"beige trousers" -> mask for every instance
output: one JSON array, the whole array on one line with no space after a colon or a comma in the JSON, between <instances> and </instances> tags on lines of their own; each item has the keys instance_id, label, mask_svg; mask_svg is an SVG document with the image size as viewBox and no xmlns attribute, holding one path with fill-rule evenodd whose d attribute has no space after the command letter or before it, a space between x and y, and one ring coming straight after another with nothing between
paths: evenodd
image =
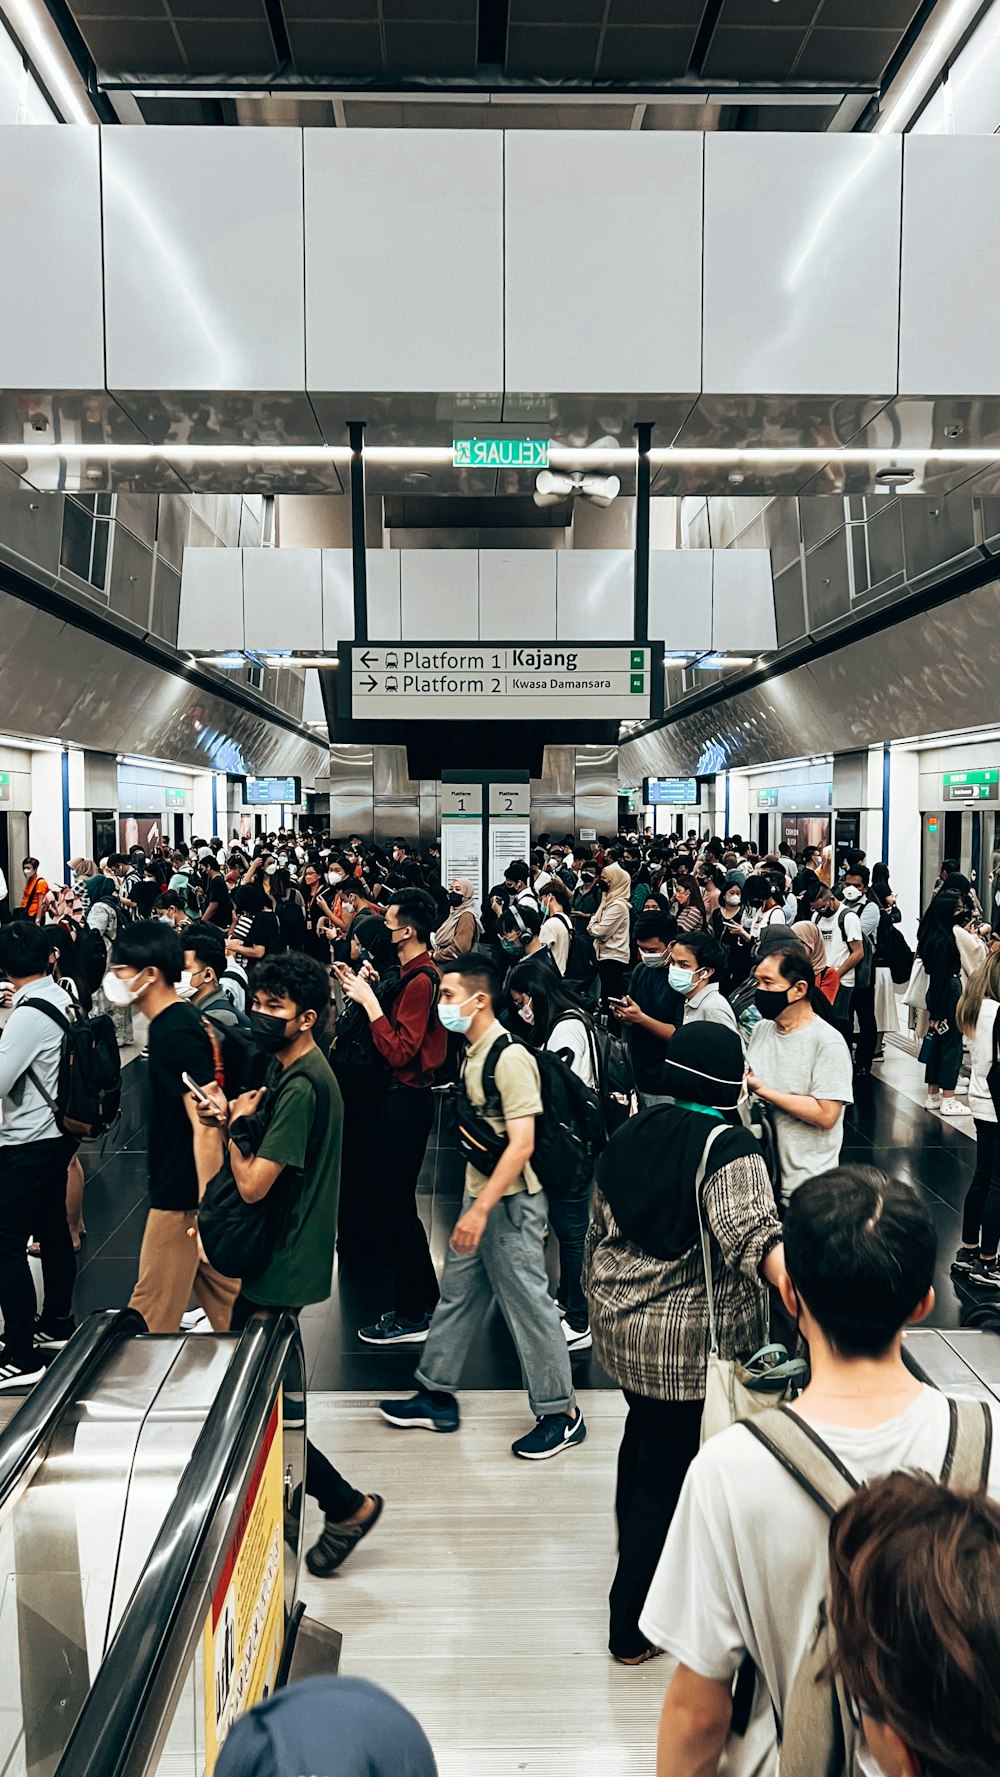
<instances>
[{"instance_id":1,"label":"beige trousers","mask_svg":"<svg viewBox=\"0 0 1000 1777\"><path fill-rule=\"evenodd\" d=\"M233 1305L240 1291L240 1280L223 1277L201 1257L195 1231L198 1220L194 1212L149 1210L140 1252L139 1277L128 1305L142 1315L151 1333L176 1333L193 1294L216 1332L226 1332L230 1327Z\"/></svg>"}]
</instances>

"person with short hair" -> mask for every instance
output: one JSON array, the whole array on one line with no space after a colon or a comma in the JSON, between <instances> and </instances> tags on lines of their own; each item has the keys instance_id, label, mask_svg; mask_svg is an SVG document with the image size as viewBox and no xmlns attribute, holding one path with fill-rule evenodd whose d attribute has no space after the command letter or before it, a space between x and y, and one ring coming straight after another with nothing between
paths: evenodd
<instances>
[{"instance_id":1,"label":"person with short hair","mask_svg":"<svg viewBox=\"0 0 1000 1777\"><path fill-rule=\"evenodd\" d=\"M712 932L680 932L672 947L668 975L669 986L684 1000L683 1023L686 1028L701 1021L724 1025L734 1030L738 1029L735 1013L720 990L718 978L727 965L725 952Z\"/></svg>"},{"instance_id":2,"label":"person with short hair","mask_svg":"<svg viewBox=\"0 0 1000 1777\"><path fill-rule=\"evenodd\" d=\"M765 1445L738 1422L709 1439L692 1462L639 1625L650 1642L678 1659L664 1702L658 1745L657 1777L703 1777L715 1771L727 1745L733 1708L733 1685L747 1654L757 1671L756 1704L740 1750L733 1747L737 1768L771 1772L777 1767L776 1724L784 1721L794 1677L812 1640L828 1581L828 1519L823 1509ZM903 1467L941 1474L951 1442L951 1412L947 1396L917 1379L902 1360L903 1329L926 1318L933 1308L937 1244L933 1217L913 1186L868 1167L846 1166L805 1181L791 1198L783 1223L785 1276L778 1285L784 1308L797 1320L810 1355L811 1381L789 1410L858 1484ZM988 1492L1000 1494L1000 1444L994 1435Z\"/></svg>"},{"instance_id":3,"label":"person with short hair","mask_svg":"<svg viewBox=\"0 0 1000 1777\"><path fill-rule=\"evenodd\" d=\"M960 1496L923 1474L894 1473L860 1488L831 1525L829 1615L836 1642L835 1668L861 1724L866 1747L890 1777L993 1777L1000 1768L1000 1693L996 1677L1000 1662L1000 1508L984 1494Z\"/></svg>"},{"instance_id":4,"label":"person with short hair","mask_svg":"<svg viewBox=\"0 0 1000 1777\"><path fill-rule=\"evenodd\" d=\"M669 971L672 948L677 933L676 922L671 915L661 913L643 913L634 927L639 962L631 973L628 993L611 1008L628 1037L636 1086L644 1110L664 1097L663 1070L669 1044L683 1020L684 1000L670 984Z\"/></svg>"},{"instance_id":5,"label":"person with short hair","mask_svg":"<svg viewBox=\"0 0 1000 1777\"><path fill-rule=\"evenodd\" d=\"M45 904L49 889L49 884L39 873L39 859L32 857L25 857L22 861L22 872L25 880L25 884L20 904L20 908L25 917L37 923L41 923L44 917Z\"/></svg>"},{"instance_id":6,"label":"person with short hair","mask_svg":"<svg viewBox=\"0 0 1000 1777\"><path fill-rule=\"evenodd\" d=\"M817 1016L812 1004L815 980L814 964L799 941L790 937L776 941L757 961L755 1004L762 1017L751 1034L747 1050L747 1083L751 1092L772 1107L783 1202L806 1180L838 1163L842 1141L845 1105L853 1103L851 1055L840 1031Z\"/></svg>"},{"instance_id":7,"label":"person with short hair","mask_svg":"<svg viewBox=\"0 0 1000 1777\"><path fill-rule=\"evenodd\" d=\"M315 1777L439 1777L429 1739L413 1715L384 1690L362 1678L340 1675L309 1677L280 1688L232 1722L215 1766L215 1777L290 1777L292 1771Z\"/></svg>"},{"instance_id":8,"label":"person with short hair","mask_svg":"<svg viewBox=\"0 0 1000 1777\"><path fill-rule=\"evenodd\" d=\"M197 1116L197 1102L183 1079L185 1072L199 1085L214 1078L216 1060L197 1011L181 999L176 990L183 971L182 939L156 918L120 928L102 987L112 1006L135 1006L149 1019L146 1108L149 1209L139 1257L139 1277L128 1304L140 1313L151 1333L176 1333L192 1294L216 1331L227 1331L240 1281L224 1278L201 1257L194 1235L199 1199L221 1165L222 1145L218 1130L206 1129Z\"/></svg>"},{"instance_id":9,"label":"person with short hair","mask_svg":"<svg viewBox=\"0 0 1000 1777\"><path fill-rule=\"evenodd\" d=\"M386 908L385 929L401 969L397 986L379 997L368 980L343 963L333 965L345 997L362 1006L370 1021L372 1042L392 1075L380 1112L378 1188L385 1256L392 1277L393 1301L374 1324L358 1330L365 1344L383 1347L424 1342L440 1292L425 1229L416 1205L417 1185L434 1118L431 1084L447 1053L447 1036L435 1013L440 976L427 949L437 918L435 904L425 889L396 890Z\"/></svg>"},{"instance_id":10,"label":"person with short hair","mask_svg":"<svg viewBox=\"0 0 1000 1777\"><path fill-rule=\"evenodd\" d=\"M452 1232L440 1295L415 1375L419 1392L406 1401L380 1401L381 1415L393 1426L449 1433L459 1430L458 1391L471 1340L494 1301L499 1304L514 1341L536 1425L512 1445L512 1454L526 1460L544 1460L584 1441L587 1429L573 1389L569 1352L549 1290L544 1255L547 1197L532 1167L536 1121L543 1109L538 1066L528 1049L512 1041L495 1015L502 987L492 959L479 951L442 966L440 1009L443 1028L465 1036L468 1046L462 1080L467 1099L507 1141L489 1177L467 1164L462 1212ZM482 1080L485 1061L496 1043L502 1044L495 1068L500 1113L487 1112Z\"/></svg>"},{"instance_id":11,"label":"person with short hair","mask_svg":"<svg viewBox=\"0 0 1000 1777\"><path fill-rule=\"evenodd\" d=\"M66 1208L67 1171L78 1144L60 1131L50 1102L58 1090L63 1031L57 1018L31 1004L45 1005L64 1018L73 1012L71 995L51 977L54 933L26 918L0 927L0 974L13 985L12 1009L0 1036L0 1307L4 1323L4 1343L0 1353L0 1391L31 1385L44 1375L44 1355L64 1345L73 1331L72 1300L76 1267ZM36 1319L35 1288L28 1262L26 1245L33 1234L39 1243L44 1291L42 1314Z\"/></svg>"}]
</instances>

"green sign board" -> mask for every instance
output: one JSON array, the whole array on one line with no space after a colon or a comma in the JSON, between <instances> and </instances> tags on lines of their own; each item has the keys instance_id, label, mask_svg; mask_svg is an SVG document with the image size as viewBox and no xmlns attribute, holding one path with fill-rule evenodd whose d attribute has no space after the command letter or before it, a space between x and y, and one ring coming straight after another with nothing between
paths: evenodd
<instances>
[{"instance_id":1,"label":"green sign board","mask_svg":"<svg viewBox=\"0 0 1000 1777\"><path fill-rule=\"evenodd\" d=\"M943 774L942 787L943 800L951 802L994 802L1000 800L1000 768L983 768Z\"/></svg>"},{"instance_id":2,"label":"green sign board","mask_svg":"<svg viewBox=\"0 0 1000 1777\"><path fill-rule=\"evenodd\" d=\"M6 772L0 772L0 802L9 802L11 798L10 773Z\"/></svg>"},{"instance_id":3,"label":"green sign board","mask_svg":"<svg viewBox=\"0 0 1000 1777\"><path fill-rule=\"evenodd\" d=\"M771 809L776 809L778 802L778 791L776 787L757 789L756 798L758 810Z\"/></svg>"},{"instance_id":4,"label":"green sign board","mask_svg":"<svg viewBox=\"0 0 1000 1777\"><path fill-rule=\"evenodd\" d=\"M506 437L498 439L483 438L453 439L453 467L468 468L544 469L549 465L549 440Z\"/></svg>"},{"instance_id":5,"label":"green sign board","mask_svg":"<svg viewBox=\"0 0 1000 1777\"><path fill-rule=\"evenodd\" d=\"M185 792L183 788L177 787L166 787L165 794L166 802L166 806L182 808L185 806Z\"/></svg>"}]
</instances>

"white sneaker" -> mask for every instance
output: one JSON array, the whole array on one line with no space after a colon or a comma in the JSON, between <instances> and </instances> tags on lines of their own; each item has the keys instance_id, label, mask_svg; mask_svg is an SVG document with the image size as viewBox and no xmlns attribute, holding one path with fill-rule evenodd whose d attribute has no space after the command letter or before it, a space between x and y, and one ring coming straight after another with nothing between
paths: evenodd
<instances>
[{"instance_id":1,"label":"white sneaker","mask_svg":"<svg viewBox=\"0 0 1000 1777\"><path fill-rule=\"evenodd\" d=\"M567 1345L571 1351L576 1350L586 1350L592 1348L592 1336L589 1326L581 1331L574 1330L567 1321L563 1320L561 1324Z\"/></svg>"},{"instance_id":2,"label":"white sneaker","mask_svg":"<svg viewBox=\"0 0 1000 1777\"><path fill-rule=\"evenodd\" d=\"M180 1327L183 1332L190 1333L211 1333L213 1329L206 1313L201 1308L186 1312L181 1318Z\"/></svg>"},{"instance_id":3,"label":"white sneaker","mask_svg":"<svg viewBox=\"0 0 1000 1777\"><path fill-rule=\"evenodd\" d=\"M931 1109L937 1109L941 1104L941 1096L940 1092L935 1093L928 1091L926 1099L926 1108Z\"/></svg>"},{"instance_id":4,"label":"white sneaker","mask_svg":"<svg viewBox=\"0 0 1000 1777\"><path fill-rule=\"evenodd\" d=\"M971 1115L967 1105L963 1104L957 1097L951 1096L943 1099L937 1107L941 1115L954 1116L964 1116Z\"/></svg>"}]
</instances>

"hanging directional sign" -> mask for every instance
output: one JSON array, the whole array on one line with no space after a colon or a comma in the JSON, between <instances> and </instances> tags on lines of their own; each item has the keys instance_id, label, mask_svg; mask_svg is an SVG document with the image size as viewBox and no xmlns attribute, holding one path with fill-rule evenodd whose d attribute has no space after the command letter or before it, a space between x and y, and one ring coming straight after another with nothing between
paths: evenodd
<instances>
[{"instance_id":1,"label":"hanging directional sign","mask_svg":"<svg viewBox=\"0 0 1000 1777\"><path fill-rule=\"evenodd\" d=\"M453 439L453 466L469 468L539 469L549 467L549 440L506 437L499 439L481 438Z\"/></svg>"},{"instance_id":2,"label":"hanging directional sign","mask_svg":"<svg viewBox=\"0 0 1000 1777\"><path fill-rule=\"evenodd\" d=\"M610 643L571 644L551 642L519 644L407 643L389 645L341 643L338 655L346 668L339 676L341 714L365 721L418 719L525 720L545 715L552 719L643 720L660 713L662 702L662 653L656 648Z\"/></svg>"},{"instance_id":3,"label":"hanging directional sign","mask_svg":"<svg viewBox=\"0 0 1000 1777\"><path fill-rule=\"evenodd\" d=\"M942 791L944 801L968 802L1000 800L1000 768L981 768L943 774Z\"/></svg>"}]
</instances>

